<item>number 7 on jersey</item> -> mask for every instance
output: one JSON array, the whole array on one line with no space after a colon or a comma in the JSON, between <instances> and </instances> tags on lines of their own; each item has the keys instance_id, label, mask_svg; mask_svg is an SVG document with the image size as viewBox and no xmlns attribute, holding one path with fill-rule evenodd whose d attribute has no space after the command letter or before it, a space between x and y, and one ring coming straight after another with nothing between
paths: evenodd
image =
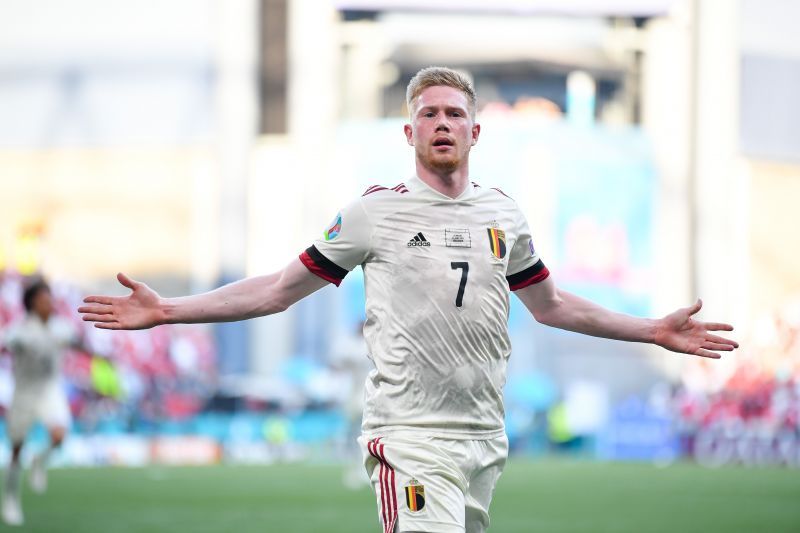
<instances>
[{"instance_id":1,"label":"number 7 on jersey","mask_svg":"<svg viewBox=\"0 0 800 533\"><path fill-rule=\"evenodd\" d=\"M463 301L463 297L468 278L469 266L468 262L451 262L451 269L453 270L462 269L462 273L460 282L455 302L456 307L462 307Z\"/></svg>"}]
</instances>

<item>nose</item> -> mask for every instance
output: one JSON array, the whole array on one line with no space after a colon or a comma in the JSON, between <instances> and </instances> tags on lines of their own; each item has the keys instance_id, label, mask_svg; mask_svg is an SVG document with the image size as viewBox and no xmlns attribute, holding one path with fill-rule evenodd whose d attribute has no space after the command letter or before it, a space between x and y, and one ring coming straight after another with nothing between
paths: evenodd
<instances>
[{"instance_id":1,"label":"nose","mask_svg":"<svg viewBox=\"0 0 800 533\"><path fill-rule=\"evenodd\" d=\"M449 122L449 118L445 110L440 109L435 111L435 132L443 131L448 132L450 131Z\"/></svg>"}]
</instances>

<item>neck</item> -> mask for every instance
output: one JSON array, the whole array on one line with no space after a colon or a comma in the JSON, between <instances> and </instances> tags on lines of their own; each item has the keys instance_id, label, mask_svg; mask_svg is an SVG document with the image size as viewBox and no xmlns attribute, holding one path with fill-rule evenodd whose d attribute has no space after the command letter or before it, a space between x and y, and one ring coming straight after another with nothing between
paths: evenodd
<instances>
[{"instance_id":1,"label":"neck","mask_svg":"<svg viewBox=\"0 0 800 533\"><path fill-rule=\"evenodd\" d=\"M456 198L462 194L468 184L469 169L465 164L451 172L440 171L426 167L418 160L416 163L416 169L419 179L438 192L451 198Z\"/></svg>"}]
</instances>

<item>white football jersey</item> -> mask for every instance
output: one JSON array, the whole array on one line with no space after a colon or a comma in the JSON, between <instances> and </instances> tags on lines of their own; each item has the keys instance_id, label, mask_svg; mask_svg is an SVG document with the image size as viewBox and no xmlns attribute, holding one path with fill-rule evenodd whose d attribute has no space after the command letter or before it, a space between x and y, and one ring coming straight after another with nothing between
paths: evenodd
<instances>
[{"instance_id":1,"label":"white football jersey","mask_svg":"<svg viewBox=\"0 0 800 533\"><path fill-rule=\"evenodd\" d=\"M62 355L64 350L74 343L76 336L74 329L65 321L55 316L51 317L45 324L36 314L30 313L25 319L10 328L5 337L5 344L13 356L13 372L17 393L21 393L25 389L38 389L43 386L59 382Z\"/></svg>"},{"instance_id":2,"label":"white football jersey","mask_svg":"<svg viewBox=\"0 0 800 533\"><path fill-rule=\"evenodd\" d=\"M299 256L310 271L337 285L357 265L363 266L366 297L365 339L375 368L367 378L363 431L369 437L410 430L441 437L473 439L494 438L504 433L503 389L511 347L508 335L509 289L515 290L543 280L550 274L534 249L527 223L515 202L500 191L470 184L458 198L450 199L416 178L393 188L374 186L339 213L323 237Z\"/></svg>"}]
</instances>

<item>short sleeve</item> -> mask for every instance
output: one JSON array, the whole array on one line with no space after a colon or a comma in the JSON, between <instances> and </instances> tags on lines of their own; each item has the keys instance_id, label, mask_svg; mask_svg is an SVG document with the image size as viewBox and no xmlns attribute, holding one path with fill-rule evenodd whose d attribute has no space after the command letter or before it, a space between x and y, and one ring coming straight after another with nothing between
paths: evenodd
<instances>
[{"instance_id":1,"label":"short sleeve","mask_svg":"<svg viewBox=\"0 0 800 533\"><path fill-rule=\"evenodd\" d=\"M549 271L535 250L530 230L524 216L518 212L518 235L510 254L506 278L508 282L510 290L515 291L544 280L549 276Z\"/></svg>"},{"instance_id":2,"label":"short sleeve","mask_svg":"<svg viewBox=\"0 0 800 533\"><path fill-rule=\"evenodd\" d=\"M325 230L322 237L300 255L301 262L314 274L338 286L344 278L348 272L365 261L368 254L372 227L360 198L349 205L337 214Z\"/></svg>"}]
</instances>

